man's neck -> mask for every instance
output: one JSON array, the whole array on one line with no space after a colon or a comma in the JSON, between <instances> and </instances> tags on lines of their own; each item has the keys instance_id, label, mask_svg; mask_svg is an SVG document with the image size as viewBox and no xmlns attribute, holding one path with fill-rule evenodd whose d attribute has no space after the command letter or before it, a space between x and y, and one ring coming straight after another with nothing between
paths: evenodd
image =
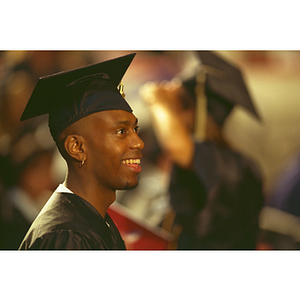
<instances>
[{"instance_id":1,"label":"man's neck","mask_svg":"<svg viewBox=\"0 0 300 300\"><path fill-rule=\"evenodd\" d=\"M104 219L107 211L107 210L111 204L115 201L116 195L115 191L110 190L101 188L100 186L89 181L85 184L83 180L78 180L72 179L72 176L67 176L63 184L67 188L77 195L84 199L92 205L93 205Z\"/></svg>"}]
</instances>

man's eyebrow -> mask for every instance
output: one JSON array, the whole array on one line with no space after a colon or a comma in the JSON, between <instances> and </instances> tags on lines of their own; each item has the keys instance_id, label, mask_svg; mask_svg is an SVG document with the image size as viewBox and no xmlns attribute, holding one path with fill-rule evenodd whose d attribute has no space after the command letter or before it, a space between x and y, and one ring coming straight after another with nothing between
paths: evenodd
<instances>
[{"instance_id":1,"label":"man's eyebrow","mask_svg":"<svg viewBox=\"0 0 300 300\"><path fill-rule=\"evenodd\" d=\"M131 122L128 120L124 120L126 121L119 121L114 124L115 126L124 125L130 125ZM138 123L138 118L136 118L134 125L137 125Z\"/></svg>"}]
</instances>

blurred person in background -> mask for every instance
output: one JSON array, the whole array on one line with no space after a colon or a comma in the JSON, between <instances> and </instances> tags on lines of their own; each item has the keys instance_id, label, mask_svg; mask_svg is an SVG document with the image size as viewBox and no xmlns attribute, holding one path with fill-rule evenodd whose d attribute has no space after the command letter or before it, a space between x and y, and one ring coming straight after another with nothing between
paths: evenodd
<instances>
[{"instance_id":1,"label":"blurred person in background","mask_svg":"<svg viewBox=\"0 0 300 300\"><path fill-rule=\"evenodd\" d=\"M18 134L24 124L20 123L20 118L24 109L26 105L26 102L32 91L34 87L35 80L34 79L29 72L22 70L17 71L11 70L5 74L4 78L2 82L1 90L0 107L0 138L6 139L13 138Z\"/></svg>"},{"instance_id":2,"label":"blurred person in background","mask_svg":"<svg viewBox=\"0 0 300 300\"><path fill-rule=\"evenodd\" d=\"M262 250L300 250L300 156L299 154L290 159L284 165L267 196L266 205L262 210L259 219L261 231L258 247Z\"/></svg>"},{"instance_id":3,"label":"blurred person in background","mask_svg":"<svg viewBox=\"0 0 300 300\"><path fill-rule=\"evenodd\" d=\"M0 107L0 174L2 186L0 205L0 248L3 249L13 250L18 248L30 225L37 215L55 186L55 179L52 173L52 166L54 151L53 145L50 140L50 136L44 129L43 118L30 122L21 123L20 118L37 79L29 67L24 67L26 58L29 54L22 51L11 52L7 51L2 53L3 61L3 74L1 82Z\"/></svg>"},{"instance_id":4,"label":"blurred person in background","mask_svg":"<svg viewBox=\"0 0 300 300\"><path fill-rule=\"evenodd\" d=\"M32 126L27 125L19 133L9 145L3 145L4 141L0 142L0 147L8 148L9 152L7 154L0 157L0 170L2 181L4 186L4 190L0 198L0 249L17 250L28 229L42 208L49 196L53 191L56 185L54 174L52 167L55 148L49 140L50 136L47 132L47 125L42 124L37 126L33 123Z\"/></svg>"},{"instance_id":5,"label":"blurred person in background","mask_svg":"<svg viewBox=\"0 0 300 300\"><path fill-rule=\"evenodd\" d=\"M262 189L262 179L255 163L232 149L222 133L222 127L234 106L238 104L244 106L258 118L258 116L250 98L239 71L212 52L199 52L201 69L194 70L191 76L176 81L146 84L141 90L142 95L149 106L153 122L153 128L160 146L173 162L174 166L171 175L171 179L169 188L171 204L176 214L176 224L182 225L182 230L178 244L178 249L206 249L210 250L235 249L255 249L259 232L258 221L259 213L264 203L264 197ZM201 138L197 137L202 130Z\"/></svg>"}]
</instances>

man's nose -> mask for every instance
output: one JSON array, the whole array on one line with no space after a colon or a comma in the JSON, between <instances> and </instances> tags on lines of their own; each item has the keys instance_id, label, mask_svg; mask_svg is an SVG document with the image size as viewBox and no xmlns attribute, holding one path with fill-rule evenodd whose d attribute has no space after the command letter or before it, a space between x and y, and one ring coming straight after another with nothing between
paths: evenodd
<instances>
[{"instance_id":1,"label":"man's nose","mask_svg":"<svg viewBox=\"0 0 300 300\"><path fill-rule=\"evenodd\" d=\"M144 147L144 143L142 139L141 139L137 133L136 132L133 136L132 140L131 141L131 145L130 143L131 148L142 150Z\"/></svg>"}]
</instances>

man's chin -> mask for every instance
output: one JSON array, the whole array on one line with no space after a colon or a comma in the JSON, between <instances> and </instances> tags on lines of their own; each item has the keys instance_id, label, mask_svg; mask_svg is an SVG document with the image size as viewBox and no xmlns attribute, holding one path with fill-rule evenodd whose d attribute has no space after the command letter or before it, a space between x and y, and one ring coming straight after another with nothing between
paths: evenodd
<instances>
[{"instance_id":1,"label":"man's chin","mask_svg":"<svg viewBox=\"0 0 300 300\"><path fill-rule=\"evenodd\" d=\"M121 189L123 190L129 190L133 189L138 185L138 181L137 181L133 183L126 182L125 186Z\"/></svg>"}]
</instances>

